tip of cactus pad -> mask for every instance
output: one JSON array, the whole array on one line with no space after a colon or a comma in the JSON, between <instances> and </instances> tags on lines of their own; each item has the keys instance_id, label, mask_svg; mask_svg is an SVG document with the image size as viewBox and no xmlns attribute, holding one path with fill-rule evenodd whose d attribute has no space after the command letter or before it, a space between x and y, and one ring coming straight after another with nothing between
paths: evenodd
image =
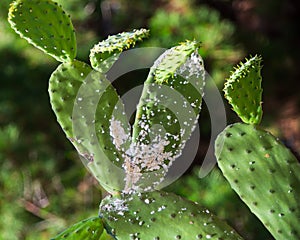
<instances>
[{"instance_id":1,"label":"tip of cactus pad","mask_svg":"<svg viewBox=\"0 0 300 240\"><path fill-rule=\"evenodd\" d=\"M28 1L24 0L15 0L10 6L8 20L11 26L19 35L37 48L48 54L61 62L65 62L72 61L76 55L76 41L75 32L70 17L62 8L59 4L50 0L46 0L42 1L38 0L32 0Z\"/></svg>"},{"instance_id":2,"label":"tip of cactus pad","mask_svg":"<svg viewBox=\"0 0 300 240\"><path fill-rule=\"evenodd\" d=\"M156 83L160 83L166 82L173 78L178 74L181 74L187 70L190 71L189 75L192 75L200 73L199 68L200 70L203 65L202 59L199 56L197 49L199 48L200 43L196 41L185 41L174 47L165 51L161 56L157 59L152 67L154 78ZM190 57L190 61L186 61L189 59ZM189 76L184 76L187 77Z\"/></svg>"},{"instance_id":3,"label":"tip of cactus pad","mask_svg":"<svg viewBox=\"0 0 300 240\"><path fill-rule=\"evenodd\" d=\"M262 116L262 89L261 84L262 80L261 73L262 66L261 63L262 59L260 55L256 55L248 59L243 63L241 63L235 67L230 76L226 81L224 87L225 98L228 100L234 110L242 120L244 122L250 124L259 124L261 120Z\"/></svg>"},{"instance_id":4,"label":"tip of cactus pad","mask_svg":"<svg viewBox=\"0 0 300 240\"><path fill-rule=\"evenodd\" d=\"M143 29L136 29L132 31L128 32L124 32L114 35L110 36L106 39L100 42L93 47L90 52L90 61L93 68L99 71L104 73L108 71L113 64L118 58L120 53L130 48L135 46L136 42L141 41L149 36L149 30L141 28Z\"/></svg>"}]
</instances>

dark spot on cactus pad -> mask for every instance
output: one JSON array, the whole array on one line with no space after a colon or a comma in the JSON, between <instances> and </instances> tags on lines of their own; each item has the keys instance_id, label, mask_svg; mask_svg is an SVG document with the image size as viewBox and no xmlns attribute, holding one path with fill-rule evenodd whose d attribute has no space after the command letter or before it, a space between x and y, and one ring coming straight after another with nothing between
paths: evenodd
<instances>
[{"instance_id":1,"label":"dark spot on cactus pad","mask_svg":"<svg viewBox=\"0 0 300 240\"><path fill-rule=\"evenodd\" d=\"M274 189L270 189L269 191L271 194L275 193L275 190Z\"/></svg>"},{"instance_id":2,"label":"dark spot on cactus pad","mask_svg":"<svg viewBox=\"0 0 300 240\"><path fill-rule=\"evenodd\" d=\"M272 213L275 213L275 211L276 210L272 209L271 208L270 213L274 214Z\"/></svg>"},{"instance_id":3,"label":"dark spot on cactus pad","mask_svg":"<svg viewBox=\"0 0 300 240\"><path fill-rule=\"evenodd\" d=\"M289 159L285 161L288 163L286 164L292 164L298 162L293 159Z\"/></svg>"},{"instance_id":4,"label":"dark spot on cactus pad","mask_svg":"<svg viewBox=\"0 0 300 240\"><path fill-rule=\"evenodd\" d=\"M297 230L292 230L291 233L291 235L298 235L298 234Z\"/></svg>"},{"instance_id":5,"label":"dark spot on cactus pad","mask_svg":"<svg viewBox=\"0 0 300 240\"><path fill-rule=\"evenodd\" d=\"M255 185L251 185L250 187L253 191L255 189Z\"/></svg>"},{"instance_id":6,"label":"dark spot on cactus pad","mask_svg":"<svg viewBox=\"0 0 300 240\"><path fill-rule=\"evenodd\" d=\"M230 136L231 138L232 134L228 132L228 133L225 134L225 136L229 138Z\"/></svg>"},{"instance_id":7,"label":"dark spot on cactus pad","mask_svg":"<svg viewBox=\"0 0 300 240\"><path fill-rule=\"evenodd\" d=\"M276 172L276 170L274 169L269 169L269 172L272 174Z\"/></svg>"},{"instance_id":8,"label":"dark spot on cactus pad","mask_svg":"<svg viewBox=\"0 0 300 240\"><path fill-rule=\"evenodd\" d=\"M181 237L182 236L178 235L174 238L177 239L181 239Z\"/></svg>"},{"instance_id":9,"label":"dark spot on cactus pad","mask_svg":"<svg viewBox=\"0 0 300 240\"><path fill-rule=\"evenodd\" d=\"M203 237L203 235L202 234L198 234L197 237L197 239L202 239Z\"/></svg>"},{"instance_id":10,"label":"dark spot on cactus pad","mask_svg":"<svg viewBox=\"0 0 300 240\"><path fill-rule=\"evenodd\" d=\"M295 208L290 207L289 210L289 211L293 213L294 211L295 213Z\"/></svg>"}]
</instances>

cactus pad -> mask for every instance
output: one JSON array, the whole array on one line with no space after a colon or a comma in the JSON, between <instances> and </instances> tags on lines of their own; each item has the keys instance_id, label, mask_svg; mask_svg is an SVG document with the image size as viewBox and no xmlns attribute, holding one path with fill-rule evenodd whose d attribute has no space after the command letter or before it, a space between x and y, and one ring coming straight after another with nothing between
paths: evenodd
<instances>
[{"instance_id":1,"label":"cactus pad","mask_svg":"<svg viewBox=\"0 0 300 240\"><path fill-rule=\"evenodd\" d=\"M93 218L86 219L73 225L52 239L53 240L64 240L62 239L71 240L87 240L85 239L94 240L99 240L104 231L104 229L102 221L99 217L91 217Z\"/></svg>"},{"instance_id":2,"label":"cactus pad","mask_svg":"<svg viewBox=\"0 0 300 240\"><path fill-rule=\"evenodd\" d=\"M137 108L137 112L133 129L133 149L138 156L133 163L127 164L131 166L126 168L127 176L134 176L131 178L127 179L128 186L137 185L147 187L147 181L148 175L144 172L152 172L154 177L150 179L154 187L162 181L165 174L172 163L181 153L185 143L189 138L196 125L201 106L204 82L204 74L205 72L202 59L197 53L198 43L188 41L166 51L157 59L152 67L145 83L142 95ZM143 173L140 177L135 178L134 174ZM142 177L147 180L143 182Z\"/></svg>"},{"instance_id":3,"label":"cactus pad","mask_svg":"<svg viewBox=\"0 0 300 240\"><path fill-rule=\"evenodd\" d=\"M112 192L123 189L124 181L122 166L122 157L119 151L122 147L118 142L118 138L115 132L118 128L112 126L116 125L123 130L123 135L129 137L130 131L130 127L123 109L124 107L112 85L98 72L93 71L89 65L75 60L75 61L61 64L53 73L50 78L49 89L51 104L58 121L69 139L83 158L87 167L107 191Z\"/></svg>"},{"instance_id":4,"label":"cactus pad","mask_svg":"<svg viewBox=\"0 0 300 240\"><path fill-rule=\"evenodd\" d=\"M256 126L239 123L227 127L218 137L216 141L216 156L218 160L218 164L224 175L230 183L232 188L237 192L240 197L257 216L276 239L300 239L300 229L299 225L300 215L300 165L294 155L280 142L268 132L260 129Z\"/></svg>"},{"instance_id":5,"label":"cactus pad","mask_svg":"<svg viewBox=\"0 0 300 240\"><path fill-rule=\"evenodd\" d=\"M227 80L224 87L225 96L231 105L232 105L233 109L238 115L245 123L254 124L259 124L261 120L262 116L262 95L261 80L262 82L261 73L261 57L256 55L245 62L236 67L229 78Z\"/></svg>"},{"instance_id":6,"label":"cactus pad","mask_svg":"<svg viewBox=\"0 0 300 240\"><path fill-rule=\"evenodd\" d=\"M73 26L69 16L65 12L59 4L50 0L17 0L11 4L8 19L13 29L22 37L39 49L50 55L59 61L64 62L74 59L76 55L76 40Z\"/></svg>"},{"instance_id":7,"label":"cactus pad","mask_svg":"<svg viewBox=\"0 0 300 240\"><path fill-rule=\"evenodd\" d=\"M231 227L224 222L220 220L207 209L201 207L197 204L184 199L172 193L160 192L156 192L137 194L139 195L124 195L121 197L108 197L101 202L100 209L100 215L103 219L105 228L113 234L118 240L141 239L145 240L162 239L226 239L231 240L238 239L242 239Z\"/></svg>"},{"instance_id":8,"label":"cactus pad","mask_svg":"<svg viewBox=\"0 0 300 240\"><path fill-rule=\"evenodd\" d=\"M140 41L145 38L149 36L149 30L143 29L135 30L129 32L125 32L110 36L106 39L102 41L97 44L91 49L90 56L90 61L93 68L100 72L105 73L108 71L113 64L118 58L120 53L127 49L131 48L135 45L137 41Z\"/></svg>"}]
</instances>

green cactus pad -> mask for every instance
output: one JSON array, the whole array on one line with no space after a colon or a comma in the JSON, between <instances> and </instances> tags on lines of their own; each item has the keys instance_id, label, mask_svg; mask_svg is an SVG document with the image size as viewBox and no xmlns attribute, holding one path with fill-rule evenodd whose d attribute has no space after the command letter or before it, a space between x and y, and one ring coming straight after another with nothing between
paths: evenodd
<instances>
[{"instance_id":1,"label":"green cactus pad","mask_svg":"<svg viewBox=\"0 0 300 240\"><path fill-rule=\"evenodd\" d=\"M76 55L76 41L74 29L70 17L65 12L59 4L50 0L17 0L11 4L8 19L11 26L20 36L39 49L50 55L59 61L64 62L74 59Z\"/></svg>"},{"instance_id":2,"label":"green cactus pad","mask_svg":"<svg viewBox=\"0 0 300 240\"><path fill-rule=\"evenodd\" d=\"M79 89L83 82L91 72L92 70L89 65L76 60L72 62L64 63L60 64L57 68L52 74L49 81L49 89L50 101L53 109L56 115L58 121L65 133L68 139L74 139L72 127L72 120L71 118L76 97ZM75 147L79 147L79 145Z\"/></svg>"},{"instance_id":3,"label":"green cactus pad","mask_svg":"<svg viewBox=\"0 0 300 240\"><path fill-rule=\"evenodd\" d=\"M252 212L256 215L276 239L300 239L300 229L299 225L300 217L300 165L294 155L281 142L268 132L260 129L256 126L239 123L228 126L218 137L216 141L216 156L218 160L218 164L231 186L248 206Z\"/></svg>"},{"instance_id":4,"label":"green cactus pad","mask_svg":"<svg viewBox=\"0 0 300 240\"><path fill-rule=\"evenodd\" d=\"M73 62L63 63L55 70L51 76L49 86L50 101L58 121L69 139L83 158L87 167L107 191L112 192L122 190L125 178L123 169L121 168L123 161L121 153L123 145L119 144L118 133L122 132L123 136L130 136L130 127L124 112L124 107L112 85L98 72L93 71L90 66L84 63L74 60Z\"/></svg>"},{"instance_id":5,"label":"green cactus pad","mask_svg":"<svg viewBox=\"0 0 300 240\"><path fill-rule=\"evenodd\" d=\"M98 217L91 217L93 218L86 219L73 225L52 239L53 240L64 240L62 239L71 240L88 240L86 239L93 240L99 240L104 231L104 229L102 221L103 220Z\"/></svg>"},{"instance_id":6,"label":"green cactus pad","mask_svg":"<svg viewBox=\"0 0 300 240\"><path fill-rule=\"evenodd\" d=\"M90 56L90 61L93 68L100 72L105 73L108 71L113 64L118 58L120 53L134 46L138 40L140 41L149 36L149 30L143 29L135 30L129 32L125 32L110 36L106 39L102 41L97 44L91 49Z\"/></svg>"},{"instance_id":7,"label":"green cactus pad","mask_svg":"<svg viewBox=\"0 0 300 240\"><path fill-rule=\"evenodd\" d=\"M152 192L135 195L124 195L121 197L108 197L103 200L100 206L100 215L104 221L105 228L113 234L118 240L141 239L145 240L164 239L221 239L226 240L242 239L231 227L212 214L208 209L204 208L193 202L184 199L174 194L165 192L157 192Z\"/></svg>"},{"instance_id":8,"label":"green cactus pad","mask_svg":"<svg viewBox=\"0 0 300 240\"><path fill-rule=\"evenodd\" d=\"M157 61L152 68L154 72L153 73L154 77L153 75L154 82L162 84L163 83L167 83L176 77L176 74L178 74L178 70L187 60L199 47L201 43L194 41L186 41L177 46L174 47L168 50L163 54L161 56ZM190 69L193 70L195 69ZM152 80L152 75L151 78Z\"/></svg>"},{"instance_id":9,"label":"green cactus pad","mask_svg":"<svg viewBox=\"0 0 300 240\"><path fill-rule=\"evenodd\" d=\"M141 152L142 157L139 157L131 166L132 173L156 172L156 181L154 181L152 186L158 185L163 178L165 173L175 159L180 155L185 143L189 138L196 125L201 106L204 83L204 76L205 72L202 59L197 53L198 43L188 41L166 51L159 57L151 68L147 79L145 83L141 98L137 107L137 112L133 128L133 144L136 152ZM142 179L136 180L130 184L148 187L146 181L144 184ZM142 175L146 179L149 175ZM128 175L132 174L128 171Z\"/></svg>"},{"instance_id":10,"label":"green cactus pad","mask_svg":"<svg viewBox=\"0 0 300 240\"><path fill-rule=\"evenodd\" d=\"M261 57L256 55L237 66L225 83L224 90L226 98L232 106L234 110L238 115L245 123L254 124L259 124L261 120L262 116L262 92L261 83L262 79L261 74L261 61L262 61Z\"/></svg>"}]
</instances>

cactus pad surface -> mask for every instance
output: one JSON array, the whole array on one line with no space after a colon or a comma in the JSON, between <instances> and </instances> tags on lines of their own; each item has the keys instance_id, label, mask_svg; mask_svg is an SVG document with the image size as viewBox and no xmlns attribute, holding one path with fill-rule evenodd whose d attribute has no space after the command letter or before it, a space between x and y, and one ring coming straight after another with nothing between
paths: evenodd
<instances>
[{"instance_id":1,"label":"cactus pad surface","mask_svg":"<svg viewBox=\"0 0 300 240\"><path fill-rule=\"evenodd\" d=\"M176 158L180 155L182 150L190 136L196 125L201 107L204 83L204 71L203 61L197 51L199 43L187 41L164 52L155 62L151 68L147 79L137 108L137 112L133 128L133 149L139 157L132 163L126 165L127 176L133 176L126 181L140 186L147 182L148 174L142 174L146 181L133 175L139 173L152 172L153 174L151 179L154 186L160 183L168 169ZM148 184L144 184L146 188Z\"/></svg>"},{"instance_id":2,"label":"cactus pad surface","mask_svg":"<svg viewBox=\"0 0 300 240\"><path fill-rule=\"evenodd\" d=\"M119 151L124 146L118 145L118 134L121 132L114 132L117 130L111 125L118 125L122 130L125 137L130 135L130 127L121 102L117 93L108 80L100 73L92 70L89 65L76 60L72 62L63 63L55 70L51 76L49 84L49 92L52 107L57 117L57 119L69 139L83 158L87 167L107 191L111 192L123 189L124 181L122 166L122 157Z\"/></svg>"},{"instance_id":3,"label":"cactus pad surface","mask_svg":"<svg viewBox=\"0 0 300 240\"><path fill-rule=\"evenodd\" d=\"M59 4L50 0L17 0L11 4L8 19L12 28L22 37L39 49L55 58L57 60L61 62L70 61L76 57L76 41L74 29L70 17L62 8Z\"/></svg>"},{"instance_id":4,"label":"cactus pad surface","mask_svg":"<svg viewBox=\"0 0 300 240\"><path fill-rule=\"evenodd\" d=\"M261 83L262 79L261 74L261 57L256 55L237 66L225 83L224 90L225 96L231 105L232 105L233 109L243 121L243 122L251 124L259 124L261 120L262 116L262 92Z\"/></svg>"},{"instance_id":5,"label":"cactus pad surface","mask_svg":"<svg viewBox=\"0 0 300 240\"><path fill-rule=\"evenodd\" d=\"M158 239L216 239L226 239L231 240L238 239L242 239L231 227L224 222L220 220L207 209L201 207L197 204L184 199L172 193L160 192L156 192L136 194L132 195L124 195L121 197L108 197L101 202L100 209L100 215L103 219L105 228L113 234L118 240L137 239L149 240Z\"/></svg>"},{"instance_id":6,"label":"cactus pad surface","mask_svg":"<svg viewBox=\"0 0 300 240\"><path fill-rule=\"evenodd\" d=\"M73 225L55 237L50 240L64 240L62 239L71 240L88 240L86 239L93 240L99 240L104 231L104 229L102 221L103 220L98 217L91 217L93 218L86 219Z\"/></svg>"},{"instance_id":7,"label":"cactus pad surface","mask_svg":"<svg viewBox=\"0 0 300 240\"><path fill-rule=\"evenodd\" d=\"M300 215L300 164L292 153L281 142L268 132L260 129L258 127L241 123L237 123L229 126L219 135L216 141L216 156L218 160L218 164L231 186L248 206L253 213L257 216L276 239L300 239L300 229L299 225Z\"/></svg>"},{"instance_id":8,"label":"cactus pad surface","mask_svg":"<svg viewBox=\"0 0 300 240\"><path fill-rule=\"evenodd\" d=\"M90 61L93 68L100 72L105 73L108 71L113 64L118 58L120 53L134 46L136 42L140 41L149 36L149 30L143 29L137 29L139 30L134 30L130 32L124 32L114 35L110 36L106 39L100 42L93 47L90 52Z\"/></svg>"}]
</instances>

